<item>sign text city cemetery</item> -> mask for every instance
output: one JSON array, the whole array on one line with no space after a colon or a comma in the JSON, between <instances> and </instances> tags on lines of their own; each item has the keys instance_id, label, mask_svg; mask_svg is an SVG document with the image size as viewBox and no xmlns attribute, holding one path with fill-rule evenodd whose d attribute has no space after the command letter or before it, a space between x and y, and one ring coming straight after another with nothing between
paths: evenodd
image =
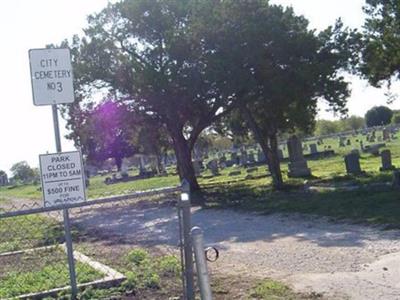
<instances>
[{"instance_id":1,"label":"sign text city cemetery","mask_svg":"<svg viewBox=\"0 0 400 300\"><path fill-rule=\"evenodd\" d=\"M43 191L45 207L58 205L78 203L85 201L85 180L82 166L81 153L78 151L73 151L71 152L67 152L50 154L40 155L40 163L42 187Z\"/></svg>"},{"instance_id":2,"label":"sign text city cemetery","mask_svg":"<svg viewBox=\"0 0 400 300\"><path fill-rule=\"evenodd\" d=\"M48 105L64 103L71 103L74 101L73 78L71 61L69 49L59 48L55 49L31 49L29 53L33 98L35 105Z\"/></svg>"}]
</instances>

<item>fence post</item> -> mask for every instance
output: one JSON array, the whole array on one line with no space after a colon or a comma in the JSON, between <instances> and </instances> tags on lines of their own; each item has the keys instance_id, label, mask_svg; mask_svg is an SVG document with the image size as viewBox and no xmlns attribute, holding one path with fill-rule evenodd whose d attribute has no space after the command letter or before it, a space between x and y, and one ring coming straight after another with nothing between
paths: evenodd
<instances>
[{"instance_id":1,"label":"fence post","mask_svg":"<svg viewBox=\"0 0 400 300\"><path fill-rule=\"evenodd\" d=\"M196 267L201 297L202 300L212 300L212 295L207 266L207 262L205 254L205 249L203 236L203 232L200 227L193 227L191 231L191 235L193 243L193 248L195 256Z\"/></svg>"},{"instance_id":2,"label":"fence post","mask_svg":"<svg viewBox=\"0 0 400 300\"><path fill-rule=\"evenodd\" d=\"M181 196L178 203L179 211L179 219L181 250L181 258L183 258L182 264L183 266L183 276L184 300L195 300L194 285L193 258L192 243L190 234L191 224L191 216L190 185L186 180L182 180L182 191Z\"/></svg>"},{"instance_id":3,"label":"fence post","mask_svg":"<svg viewBox=\"0 0 400 300\"><path fill-rule=\"evenodd\" d=\"M75 266L73 251L71 230L70 223L70 222L68 209L63 209L64 228L65 232L65 242L67 251L68 261L70 279L71 291L71 299L76 299L78 294L77 281Z\"/></svg>"}]
</instances>

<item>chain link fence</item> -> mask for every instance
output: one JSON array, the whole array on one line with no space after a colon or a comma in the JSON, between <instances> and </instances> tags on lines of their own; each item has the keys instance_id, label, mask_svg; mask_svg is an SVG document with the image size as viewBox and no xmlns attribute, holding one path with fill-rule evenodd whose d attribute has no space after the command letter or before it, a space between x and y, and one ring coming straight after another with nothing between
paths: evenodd
<instances>
[{"instance_id":1,"label":"chain link fence","mask_svg":"<svg viewBox=\"0 0 400 300\"><path fill-rule=\"evenodd\" d=\"M104 298L109 297L114 293L134 294L138 298L144 297L147 290L151 290L151 295L156 298L175 296L180 297L182 293L182 268L180 260L184 255L182 235L181 206L176 204L180 201L181 187L161 189L121 196L90 200L84 203L68 206L74 253L74 259L79 298L84 299L99 298L100 288L104 288ZM73 290L71 295L71 285L63 220L63 207L43 208L40 202L19 200L0 201L0 299L19 298L43 298L47 297L66 298L75 298Z\"/></svg>"}]
</instances>

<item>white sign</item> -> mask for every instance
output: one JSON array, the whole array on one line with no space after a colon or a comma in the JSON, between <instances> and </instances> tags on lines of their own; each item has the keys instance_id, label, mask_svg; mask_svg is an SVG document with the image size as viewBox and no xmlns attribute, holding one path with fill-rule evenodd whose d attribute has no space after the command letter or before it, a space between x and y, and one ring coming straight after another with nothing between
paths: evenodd
<instances>
[{"instance_id":1,"label":"white sign","mask_svg":"<svg viewBox=\"0 0 400 300\"><path fill-rule=\"evenodd\" d=\"M70 53L69 49L65 48L59 48L55 49L33 49L29 50L29 55L31 76L33 99L34 105L47 105L69 103L74 102L73 77Z\"/></svg>"},{"instance_id":2,"label":"white sign","mask_svg":"<svg viewBox=\"0 0 400 300\"><path fill-rule=\"evenodd\" d=\"M85 191L85 181L81 153L78 151L74 151L70 152L66 152L42 155L39 156L40 160L40 164L42 188L44 200L44 206L47 207L83 202L86 200Z\"/></svg>"}]
</instances>

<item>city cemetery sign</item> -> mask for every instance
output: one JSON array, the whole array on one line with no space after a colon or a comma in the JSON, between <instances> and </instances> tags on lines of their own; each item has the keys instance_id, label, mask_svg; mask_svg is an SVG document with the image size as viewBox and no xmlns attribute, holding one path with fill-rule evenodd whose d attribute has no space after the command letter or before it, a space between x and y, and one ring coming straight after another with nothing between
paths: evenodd
<instances>
[{"instance_id":1,"label":"city cemetery sign","mask_svg":"<svg viewBox=\"0 0 400 300\"><path fill-rule=\"evenodd\" d=\"M49 105L66 103L70 103L74 102L73 77L70 53L69 49L65 48L57 48L55 49L33 49L29 50L29 56L31 76L33 99L34 104L38 106L43 105Z\"/></svg>"}]
</instances>

